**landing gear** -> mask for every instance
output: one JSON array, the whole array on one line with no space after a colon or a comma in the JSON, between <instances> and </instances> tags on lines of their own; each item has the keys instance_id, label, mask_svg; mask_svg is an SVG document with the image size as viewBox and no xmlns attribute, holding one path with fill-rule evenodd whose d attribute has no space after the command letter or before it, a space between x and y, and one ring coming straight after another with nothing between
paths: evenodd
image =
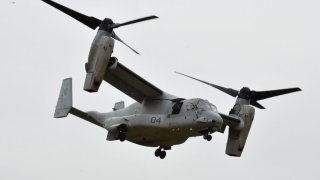
<instances>
[{"instance_id":1,"label":"landing gear","mask_svg":"<svg viewBox=\"0 0 320 180\"><path fill-rule=\"evenodd\" d=\"M166 156L166 151L161 151L160 156L158 156L162 159L164 159Z\"/></svg>"},{"instance_id":2,"label":"landing gear","mask_svg":"<svg viewBox=\"0 0 320 180\"><path fill-rule=\"evenodd\" d=\"M161 152L161 151L160 147L159 149L156 149L155 154L156 157L159 157Z\"/></svg>"},{"instance_id":3,"label":"landing gear","mask_svg":"<svg viewBox=\"0 0 320 180\"><path fill-rule=\"evenodd\" d=\"M205 134L203 137L205 140L210 141L212 140L212 136L209 134Z\"/></svg>"},{"instance_id":4,"label":"landing gear","mask_svg":"<svg viewBox=\"0 0 320 180\"><path fill-rule=\"evenodd\" d=\"M119 139L121 142L125 141L126 137L126 134L124 133L120 133L119 135Z\"/></svg>"},{"instance_id":5,"label":"landing gear","mask_svg":"<svg viewBox=\"0 0 320 180\"><path fill-rule=\"evenodd\" d=\"M123 125L118 126L119 135L118 136L119 140L122 142L126 140L126 135L127 129L126 125L122 124Z\"/></svg>"},{"instance_id":6,"label":"landing gear","mask_svg":"<svg viewBox=\"0 0 320 180\"><path fill-rule=\"evenodd\" d=\"M157 150L156 148L155 155L156 157L160 157L160 159L164 159L166 156L166 151L162 150L162 149L160 146Z\"/></svg>"}]
</instances>

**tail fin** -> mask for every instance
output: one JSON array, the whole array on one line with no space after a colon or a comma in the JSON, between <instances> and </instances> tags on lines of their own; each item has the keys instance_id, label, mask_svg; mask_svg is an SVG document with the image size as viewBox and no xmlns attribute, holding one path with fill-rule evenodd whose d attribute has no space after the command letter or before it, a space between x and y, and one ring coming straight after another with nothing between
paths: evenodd
<instances>
[{"instance_id":1,"label":"tail fin","mask_svg":"<svg viewBox=\"0 0 320 180\"><path fill-rule=\"evenodd\" d=\"M66 78L68 79L64 79L62 84L58 100L55 111L54 116L54 118L62 118L67 116L70 112L72 108L72 78Z\"/></svg>"}]
</instances>

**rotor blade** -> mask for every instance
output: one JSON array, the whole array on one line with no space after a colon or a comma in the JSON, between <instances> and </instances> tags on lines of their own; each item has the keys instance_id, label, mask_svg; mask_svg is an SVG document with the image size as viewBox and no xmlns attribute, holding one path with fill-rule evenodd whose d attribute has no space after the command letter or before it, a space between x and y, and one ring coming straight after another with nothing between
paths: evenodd
<instances>
[{"instance_id":1,"label":"rotor blade","mask_svg":"<svg viewBox=\"0 0 320 180\"><path fill-rule=\"evenodd\" d=\"M301 90L300 88L290 88L286 89L273 90L267 91L252 91L250 96L252 101L256 101L269 98L276 96L282 95L298 91L302 91Z\"/></svg>"},{"instance_id":2,"label":"rotor blade","mask_svg":"<svg viewBox=\"0 0 320 180\"><path fill-rule=\"evenodd\" d=\"M137 19L123 23L118 24L114 24L110 27L113 28L117 28L123 26L132 24L144 21L154 19L159 17L153 15L151 16L149 16Z\"/></svg>"},{"instance_id":3,"label":"rotor blade","mask_svg":"<svg viewBox=\"0 0 320 180\"><path fill-rule=\"evenodd\" d=\"M90 17L75 11L57 3L53 1L49 0L41 0L44 2L54 7L68 15L72 17L80 22L84 24L92 29L96 29L101 23L101 20L98 19L94 17Z\"/></svg>"},{"instance_id":4,"label":"rotor blade","mask_svg":"<svg viewBox=\"0 0 320 180\"><path fill-rule=\"evenodd\" d=\"M256 101L251 101L250 103L251 105L261 109L265 109L265 107L264 107Z\"/></svg>"},{"instance_id":5,"label":"rotor blade","mask_svg":"<svg viewBox=\"0 0 320 180\"><path fill-rule=\"evenodd\" d=\"M125 45L137 54L140 55L137 51L132 48L119 38L114 32L113 30L112 32L112 37L117 40L124 44Z\"/></svg>"},{"instance_id":6,"label":"rotor blade","mask_svg":"<svg viewBox=\"0 0 320 180\"><path fill-rule=\"evenodd\" d=\"M190 78L201 82L213 87L217 89L230 95L230 96L237 97L237 96L239 93L240 92L231 88L226 88L213 84L209 83L205 81L203 81L199 79L183 74L178 72L174 72L176 73Z\"/></svg>"}]
</instances>

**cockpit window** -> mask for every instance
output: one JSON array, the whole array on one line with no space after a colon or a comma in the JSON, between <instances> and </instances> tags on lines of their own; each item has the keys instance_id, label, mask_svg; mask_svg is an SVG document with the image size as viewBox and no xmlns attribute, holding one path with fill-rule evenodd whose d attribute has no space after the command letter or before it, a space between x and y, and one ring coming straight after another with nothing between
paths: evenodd
<instances>
[{"instance_id":1,"label":"cockpit window","mask_svg":"<svg viewBox=\"0 0 320 180\"><path fill-rule=\"evenodd\" d=\"M217 110L216 106L215 106L208 101L206 100L200 100L197 105L198 109L206 110L217 111Z\"/></svg>"},{"instance_id":2,"label":"cockpit window","mask_svg":"<svg viewBox=\"0 0 320 180\"><path fill-rule=\"evenodd\" d=\"M217 112L217 110L216 106L210 103L209 101L197 98L193 99L191 99L186 102L185 106L187 111L192 110L207 110Z\"/></svg>"},{"instance_id":3,"label":"cockpit window","mask_svg":"<svg viewBox=\"0 0 320 180\"><path fill-rule=\"evenodd\" d=\"M215 105L211 104L210 104L212 111L217 112L218 111Z\"/></svg>"},{"instance_id":4,"label":"cockpit window","mask_svg":"<svg viewBox=\"0 0 320 180\"><path fill-rule=\"evenodd\" d=\"M172 114L179 114L182 106L183 102L179 102L181 101L177 102L173 105L172 110Z\"/></svg>"}]
</instances>

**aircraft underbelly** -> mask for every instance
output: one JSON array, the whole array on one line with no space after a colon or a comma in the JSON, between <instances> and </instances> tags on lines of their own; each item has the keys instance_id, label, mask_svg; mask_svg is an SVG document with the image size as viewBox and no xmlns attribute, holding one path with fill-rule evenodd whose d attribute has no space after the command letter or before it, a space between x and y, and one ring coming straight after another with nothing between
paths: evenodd
<instances>
[{"instance_id":1,"label":"aircraft underbelly","mask_svg":"<svg viewBox=\"0 0 320 180\"><path fill-rule=\"evenodd\" d=\"M134 128L134 130L129 130L127 134L127 140L134 143L141 145L153 147L162 146L171 146L185 142L189 137L186 133L179 132L177 131L173 131L167 128L152 128L142 127L140 128Z\"/></svg>"},{"instance_id":2,"label":"aircraft underbelly","mask_svg":"<svg viewBox=\"0 0 320 180\"><path fill-rule=\"evenodd\" d=\"M208 125L201 124L196 124L190 120L191 122L185 121L178 123L177 122L173 123L172 119L168 118L165 121L157 123L151 123L155 119L150 118L150 124L146 123L137 123L139 124L132 123L128 129L127 136L127 140L140 145L155 147L160 146L171 146L183 143L190 137L199 136L201 135L200 131Z\"/></svg>"}]
</instances>

